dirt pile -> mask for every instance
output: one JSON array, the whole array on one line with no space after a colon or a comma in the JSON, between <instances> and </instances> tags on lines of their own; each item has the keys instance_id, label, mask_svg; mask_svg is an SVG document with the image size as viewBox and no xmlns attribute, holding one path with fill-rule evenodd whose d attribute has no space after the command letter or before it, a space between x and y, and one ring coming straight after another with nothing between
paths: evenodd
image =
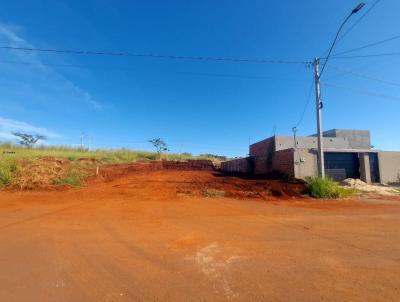
<instances>
[{"instance_id":1,"label":"dirt pile","mask_svg":"<svg viewBox=\"0 0 400 302\"><path fill-rule=\"evenodd\" d=\"M208 160L170 161L150 161L136 162L128 164L116 164L106 165L100 160L93 158L80 158L74 161L66 159L53 157L42 157L42 158L31 160L21 160L16 162L17 169L13 174L13 178L11 187L15 189L25 190L46 189L51 189L58 188L62 185L69 185L61 180L69 178L68 182L72 183L71 177L76 177L77 174L92 175L96 177L89 177L89 180L95 179L99 181L107 181L133 173L144 171L169 170L194 170L213 171L214 167L212 161Z\"/></svg>"},{"instance_id":2,"label":"dirt pile","mask_svg":"<svg viewBox=\"0 0 400 302\"><path fill-rule=\"evenodd\" d=\"M206 170L189 170L188 166L174 165L170 163L166 169L162 162L141 162L139 163L124 165L109 165L100 167L98 175L93 175L88 179L89 184L103 186L114 186L121 192L127 191L131 194L137 194L141 196L152 196L153 198L170 197L207 197L211 198L228 197L242 199L254 198L266 200L277 199L284 199L302 196L306 190L304 182L300 181L288 182L263 179L248 179L237 177L223 175L216 171L210 171L205 167Z\"/></svg>"},{"instance_id":3,"label":"dirt pile","mask_svg":"<svg viewBox=\"0 0 400 302\"><path fill-rule=\"evenodd\" d=\"M42 157L34 160L20 160L16 162L16 170L13 174L11 186L12 188L21 190L52 189L65 185L61 182L65 177L77 176L77 174L87 175L93 167L103 164L99 160L91 158L82 158L72 161L63 158L49 157Z\"/></svg>"},{"instance_id":4,"label":"dirt pile","mask_svg":"<svg viewBox=\"0 0 400 302\"><path fill-rule=\"evenodd\" d=\"M256 180L239 178L239 177L224 176L214 172L210 177L197 178L177 185L176 190L178 195L200 196L207 197L228 197L242 199L254 198L267 200L279 198L298 197L302 196L306 191L305 185L302 181L294 182L288 182L273 180Z\"/></svg>"},{"instance_id":5,"label":"dirt pile","mask_svg":"<svg viewBox=\"0 0 400 302\"><path fill-rule=\"evenodd\" d=\"M255 198L267 200L272 199L298 197L305 193L305 186L303 182L289 182L260 179L246 179L238 177L225 176L214 170L214 165L210 160L174 161L146 161L127 164L120 164L104 165L99 161L91 159L81 159L74 161L50 157L46 157L30 161L26 160L18 162L18 167L13 180L13 188L23 190L51 190L68 186L75 186L76 178L82 176L80 172L84 172L86 179L81 180L89 188L93 186L106 188L111 187L118 188L118 192L127 192L132 195L149 196L153 198L170 197L207 197L211 198L228 197L243 199L250 198Z\"/></svg>"},{"instance_id":6,"label":"dirt pile","mask_svg":"<svg viewBox=\"0 0 400 302\"><path fill-rule=\"evenodd\" d=\"M355 179L349 178L342 181L341 184L343 186L362 191L363 192L369 192L376 193L382 195L399 195L400 191L397 191L395 187L387 186L388 185L372 184L368 184L359 179Z\"/></svg>"},{"instance_id":7,"label":"dirt pile","mask_svg":"<svg viewBox=\"0 0 400 302\"><path fill-rule=\"evenodd\" d=\"M25 190L29 190L43 188L48 188L54 185L55 180L61 178L67 173L70 162L69 160L50 157L43 157L43 158L32 160L22 160L17 162L17 168L13 176L12 187Z\"/></svg>"}]
</instances>

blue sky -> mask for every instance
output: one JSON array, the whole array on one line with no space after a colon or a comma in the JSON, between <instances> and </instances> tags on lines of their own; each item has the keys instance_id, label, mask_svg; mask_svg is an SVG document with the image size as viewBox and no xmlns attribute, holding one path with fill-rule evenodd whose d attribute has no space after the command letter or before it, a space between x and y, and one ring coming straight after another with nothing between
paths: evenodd
<instances>
[{"instance_id":1,"label":"blue sky","mask_svg":"<svg viewBox=\"0 0 400 302\"><path fill-rule=\"evenodd\" d=\"M151 149L147 139L162 137L173 152L212 153L234 156L246 155L249 143L271 136L275 130L278 135L291 135L291 128L298 122L306 102L312 80L312 69L303 64L265 64L78 55L23 52L2 49L0 53L0 140L12 140L10 132L18 130L47 135L49 144L79 145L81 131L90 135L92 147L103 148L127 147L137 149ZM359 2L346 0L268 1L245 0L225 1L107 1L103 0L71 1L17 1L1 1L0 22L0 46L106 51L124 51L136 53L264 59L309 60L324 53L329 46L341 21ZM374 147L400 151L400 86L400 56L331 59L323 77L322 95L324 103L323 129L338 128L371 129ZM400 2L396 0L382 0L337 44L334 54L378 41L400 35ZM314 94L298 130L300 135L316 133ZM352 55L375 54L400 51L400 38L383 44L347 54ZM358 15L354 15L345 29L350 28L375 1L366 0L367 6ZM375 78L383 81L368 79L364 76Z\"/></svg>"}]
</instances>

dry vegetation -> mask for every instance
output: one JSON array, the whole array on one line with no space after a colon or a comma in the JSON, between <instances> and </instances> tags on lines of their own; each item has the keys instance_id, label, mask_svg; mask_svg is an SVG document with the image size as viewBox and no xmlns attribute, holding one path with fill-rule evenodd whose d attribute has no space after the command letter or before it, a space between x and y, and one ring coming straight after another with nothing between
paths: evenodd
<instances>
[{"instance_id":1,"label":"dry vegetation","mask_svg":"<svg viewBox=\"0 0 400 302\"><path fill-rule=\"evenodd\" d=\"M8 186L23 189L43 188L68 185L69 186L79 187L83 185L84 180L90 173L90 169L107 164L129 163L129 162L158 160L160 155L155 152L139 151L125 149L111 150L97 150L89 151L81 148L59 147L49 147L25 148L17 145L7 144L2 144L0 147L0 187ZM204 156L193 156L187 152L182 154L164 154L162 159L175 160L202 159L210 159L217 162L220 159Z\"/></svg>"}]
</instances>

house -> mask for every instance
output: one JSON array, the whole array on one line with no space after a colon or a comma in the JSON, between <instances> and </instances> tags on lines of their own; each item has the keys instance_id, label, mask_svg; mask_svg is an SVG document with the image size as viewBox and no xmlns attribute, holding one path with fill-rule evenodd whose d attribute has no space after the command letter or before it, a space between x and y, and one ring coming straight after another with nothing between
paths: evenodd
<instances>
[{"instance_id":1,"label":"house","mask_svg":"<svg viewBox=\"0 0 400 302\"><path fill-rule=\"evenodd\" d=\"M323 133L323 145L325 168L325 175L339 181L349 178L359 178L368 183L394 183L400 181L400 152L374 150L371 145L370 132L366 130L355 130L333 129ZM317 162L317 138L315 134L307 137L274 136L250 145L249 152L249 157L223 162L221 166L221 171L229 173L260 175L278 175L302 179L318 175Z\"/></svg>"}]
</instances>

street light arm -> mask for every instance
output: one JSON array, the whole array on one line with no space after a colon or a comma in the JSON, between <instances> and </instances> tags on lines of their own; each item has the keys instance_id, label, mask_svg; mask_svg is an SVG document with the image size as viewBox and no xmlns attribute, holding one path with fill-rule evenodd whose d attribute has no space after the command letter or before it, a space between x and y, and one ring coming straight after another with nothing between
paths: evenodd
<instances>
[{"instance_id":1,"label":"street light arm","mask_svg":"<svg viewBox=\"0 0 400 302\"><path fill-rule=\"evenodd\" d=\"M357 7L352 10L352 11L346 18L342 23L338 30L334 40L329 50L328 54L325 59L325 61L320 73L319 78L321 78L327 63L330 57L332 51L338 39L340 33L345 25L352 15L358 13L365 5L365 3L361 3L357 5Z\"/></svg>"},{"instance_id":2,"label":"street light arm","mask_svg":"<svg viewBox=\"0 0 400 302\"><path fill-rule=\"evenodd\" d=\"M322 67L319 78L320 76L320 79L323 73L330 56L333 49L336 43L340 33L344 26L353 14L354 13L352 13L348 15L339 28L339 30L338 30L334 40L329 50L328 55L327 55L323 66Z\"/></svg>"}]
</instances>

